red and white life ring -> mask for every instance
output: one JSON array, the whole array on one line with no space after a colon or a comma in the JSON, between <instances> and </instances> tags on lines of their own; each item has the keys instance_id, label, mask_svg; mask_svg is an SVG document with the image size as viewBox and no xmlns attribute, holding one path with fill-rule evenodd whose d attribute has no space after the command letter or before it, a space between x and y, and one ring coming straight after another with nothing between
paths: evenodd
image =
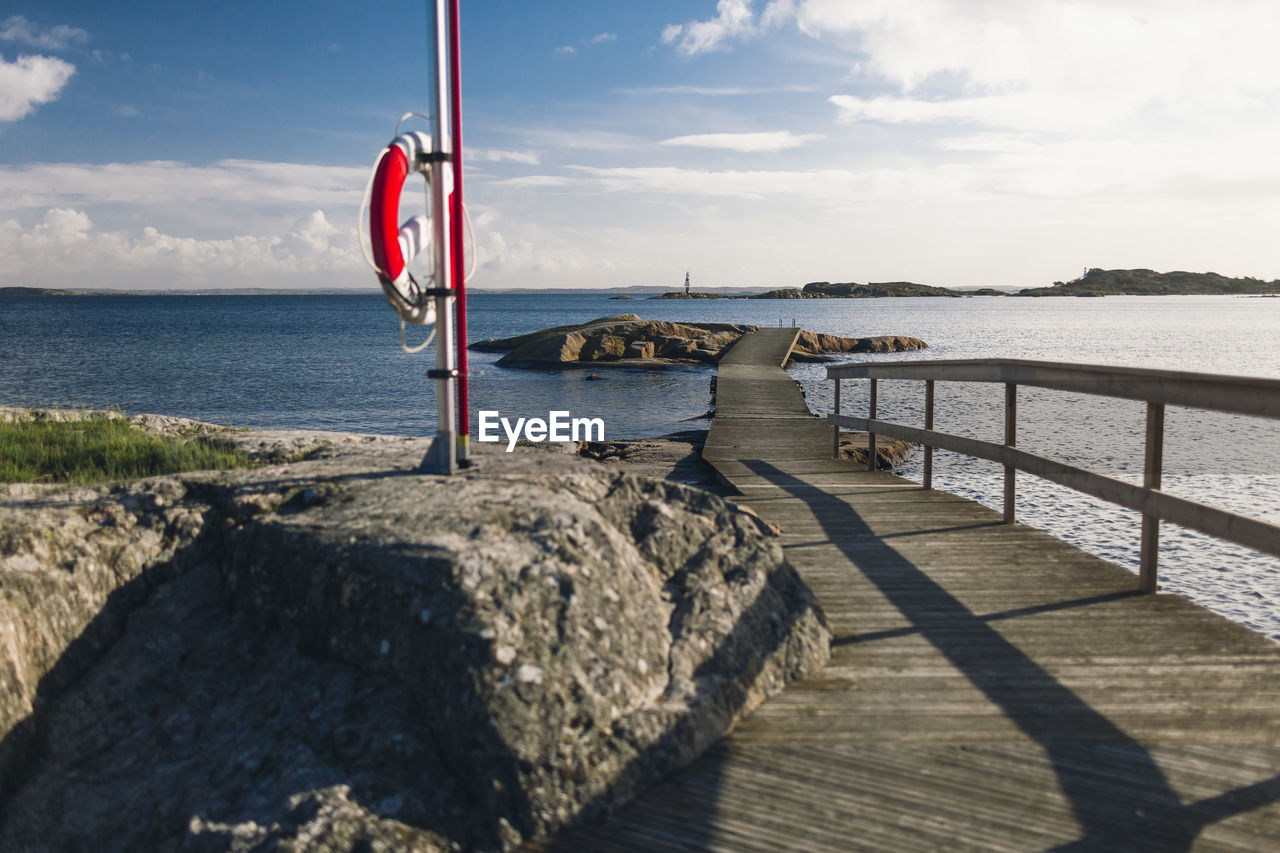
<instances>
[{"instance_id":1,"label":"red and white life ring","mask_svg":"<svg viewBox=\"0 0 1280 853\"><path fill-rule=\"evenodd\" d=\"M408 269L409 262L429 245L431 238L431 223L427 216L417 215L402 223L398 222L401 195L406 180L412 172L429 173L429 155L432 149L431 137L427 133L416 131L399 135L385 148L375 165L369 192L369 235L374 267L389 303L405 321L419 325L429 325L435 321L434 300L422 296Z\"/></svg>"}]
</instances>

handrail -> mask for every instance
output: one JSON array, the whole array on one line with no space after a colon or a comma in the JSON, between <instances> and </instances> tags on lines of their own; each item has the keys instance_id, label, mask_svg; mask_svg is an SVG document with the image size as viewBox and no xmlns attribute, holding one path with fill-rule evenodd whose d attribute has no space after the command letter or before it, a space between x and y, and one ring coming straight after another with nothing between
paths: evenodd
<instances>
[{"instance_id":1,"label":"handrail","mask_svg":"<svg viewBox=\"0 0 1280 853\"><path fill-rule=\"evenodd\" d=\"M1070 392L1091 394L1280 419L1280 379L1271 379L1164 370L1025 360L979 359L975 360L942 360L865 364L844 364L827 367L828 379L866 378L1009 383Z\"/></svg>"},{"instance_id":2,"label":"handrail","mask_svg":"<svg viewBox=\"0 0 1280 853\"><path fill-rule=\"evenodd\" d=\"M827 368L827 377L835 381L835 411L826 419L834 425L834 452L838 454L840 427L869 432L868 468L875 467L874 436L881 434L925 445L924 489L932 489L932 450L937 447L1005 465L1004 521L1015 521L1015 471L1023 471L1143 514L1139 588L1148 594L1156 591L1160 520L1167 521L1275 556L1280 556L1280 526L1161 492L1165 405L1176 405L1280 420L1280 380L1163 370L1021 360L980 359L836 365ZM1147 409L1144 484L1140 486L1015 448L1017 385L1146 401ZM1005 442L998 444L933 430L934 386L935 381L1005 383ZM920 380L926 382L925 429L878 420L876 414L878 379ZM870 417L860 418L840 414L840 381L852 378L870 379Z\"/></svg>"}]
</instances>

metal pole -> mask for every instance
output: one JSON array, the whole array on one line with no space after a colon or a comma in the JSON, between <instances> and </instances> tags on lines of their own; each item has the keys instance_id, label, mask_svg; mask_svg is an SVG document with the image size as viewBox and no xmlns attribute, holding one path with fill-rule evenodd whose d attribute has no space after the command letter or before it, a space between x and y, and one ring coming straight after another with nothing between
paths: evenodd
<instances>
[{"instance_id":1,"label":"metal pole","mask_svg":"<svg viewBox=\"0 0 1280 853\"><path fill-rule=\"evenodd\" d=\"M449 112L453 159L453 191L450 197L450 216L452 243L453 285L455 292L456 340L458 430L457 460L461 467L469 466L469 391L465 281L466 268L463 230L464 226L461 115L459 0L449 2L449 47L450 85Z\"/></svg>"},{"instance_id":2,"label":"metal pole","mask_svg":"<svg viewBox=\"0 0 1280 853\"><path fill-rule=\"evenodd\" d=\"M934 426L934 397L935 393L934 380L925 380L925 430L932 430ZM926 446L925 451L923 477L923 489L932 490L933 458L933 446Z\"/></svg>"},{"instance_id":3,"label":"metal pole","mask_svg":"<svg viewBox=\"0 0 1280 853\"><path fill-rule=\"evenodd\" d=\"M868 446L867 471L875 471L877 467L876 460L876 434L869 429L868 432ZM869 414L869 419L874 420L877 418L877 379L873 378L870 381Z\"/></svg>"},{"instance_id":4,"label":"metal pole","mask_svg":"<svg viewBox=\"0 0 1280 853\"><path fill-rule=\"evenodd\" d=\"M833 458L840 459L840 427L838 423L833 425ZM835 384L834 397L834 414L840 416L841 404L840 398L841 392L841 380L838 378L834 380Z\"/></svg>"},{"instance_id":5,"label":"metal pole","mask_svg":"<svg viewBox=\"0 0 1280 853\"><path fill-rule=\"evenodd\" d=\"M421 465L421 470L428 473L451 474L456 470L455 431L455 352L451 306L451 296L436 295L437 330L436 369L427 374L436 380L437 426L436 438ZM434 72L429 100L434 152L449 154L449 143L446 120L448 51L446 25L446 0L432 0L428 38ZM433 231L433 288L441 295L449 287L451 269L451 243L446 227L446 212L448 208L446 164L438 160L431 163L431 220Z\"/></svg>"},{"instance_id":6,"label":"metal pole","mask_svg":"<svg viewBox=\"0 0 1280 853\"><path fill-rule=\"evenodd\" d=\"M1149 402L1147 409L1144 485L1147 489L1160 490L1162 482L1162 468L1164 421L1164 403ZM1159 517L1143 513L1140 560L1140 588L1143 593L1149 594L1157 592L1159 533Z\"/></svg>"},{"instance_id":7,"label":"metal pole","mask_svg":"<svg viewBox=\"0 0 1280 853\"><path fill-rule=\"evenodd\" d=\"M1013 383L1005 383L1005 446L1012 447L1016 445L1016 428L1017 386ZM1015 521L1015 495L1016 469L1006 464L1004 474L1004 523L1012 525Z\"/></svg>"}]
</instances>

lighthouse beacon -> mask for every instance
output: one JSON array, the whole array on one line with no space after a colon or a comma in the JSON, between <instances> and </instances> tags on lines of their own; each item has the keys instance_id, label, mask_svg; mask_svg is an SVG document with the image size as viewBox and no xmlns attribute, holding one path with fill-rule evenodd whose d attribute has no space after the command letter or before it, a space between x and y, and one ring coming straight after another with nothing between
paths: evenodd
<instances>
[{"instance_id":1,"label":"lighthouse beacon","mask_svg":"<svg viewBox=\"0 0 1280 853\"><path fill-rule=\"evenodd\" d=\"M684 287L685 294L689 294L691 285L690 282L690 276L688 272L686 272Z\"/></svg>"}]
</instances>

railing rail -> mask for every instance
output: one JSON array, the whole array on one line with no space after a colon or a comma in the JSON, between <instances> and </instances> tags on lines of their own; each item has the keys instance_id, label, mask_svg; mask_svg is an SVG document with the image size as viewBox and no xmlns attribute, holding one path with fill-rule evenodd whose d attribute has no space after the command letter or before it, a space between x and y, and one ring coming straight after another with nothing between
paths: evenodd
<instances>
[{"instance_id":1,"label":"railing rail","mask_svg":"<svg viewBox=\"0 0 1280 853\"><path fill-rule=\"evenodd\" d=\"M835 411L827 417L834 427L833 451L838 454L840 428L869 432L868 467L875 467L875 436L885 435L925 446L923 488L932 489L932 450L938 447L1004 465L1004 519L1007 524L1015 521L1016 472L1020 470L1143 514L1139 588L1149 593L1157 589L1159 522L1167 521L1275 556L1280 556L1280 526L1161 492L1165 405L1176 405L1280 420L1280 380L1171 371L1050 362L984 359L837 365L827 368L827 377L835 381ZM1018 385L1147 402L1144 481L1140 486L1016 448ZM1001 383L1005 384L1005 436L1003 445L934 430L934 383L938 381ZM878 379L925 381L925 428L919 428L877 419ZM842 379L870 379L868 418L840 414L840 384Z\"/></svg>"}]
</instances>

